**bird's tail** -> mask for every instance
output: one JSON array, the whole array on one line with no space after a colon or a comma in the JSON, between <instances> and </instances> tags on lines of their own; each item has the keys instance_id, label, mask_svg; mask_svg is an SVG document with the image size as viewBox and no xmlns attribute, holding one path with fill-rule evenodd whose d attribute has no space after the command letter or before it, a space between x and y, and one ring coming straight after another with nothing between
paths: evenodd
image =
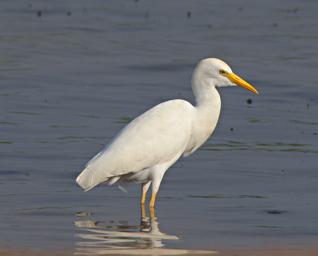
<instances>
[{"instance_id":1,"label":"bird's tail","mask_svg":"<svg viewBox=\"0 0 318 256\"><path fill-rule=\"evenodd\" d=\"M95 178L94 176L94 172L87 167L80 173L80 174L76 179L76 183L86 192L90 190L96 186L100 183L100 180Z\"/></svg>"}]
</instances>

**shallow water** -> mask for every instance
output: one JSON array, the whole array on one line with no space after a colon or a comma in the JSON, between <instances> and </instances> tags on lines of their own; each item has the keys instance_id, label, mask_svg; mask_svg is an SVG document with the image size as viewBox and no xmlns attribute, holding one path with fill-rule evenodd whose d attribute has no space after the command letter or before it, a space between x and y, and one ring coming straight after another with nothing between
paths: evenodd
<instances>
[{"instance_id":1,"label":"shallow water","mask_svg":"<svg viewBox=\"0 0 318 256\"><path fill-rule=\"evenodd\" d=\"M0 103L0 206L0 246L17 247L71 249L76 252L97 253L112 248L176 248L197 249L252 248L285 246L304 246L316 244L318 236L317 210L318 176L317 167L318 147L317 88L318 2L297 0L287 1L170 1L165 3L157 1L47 1L0 1L0 72L1 80ZM86 162L127 122L150 107L164 100L175 98L192 99L190 84L191 73L198 60L210 56L219 57L228 62L238 74L250 81L262 93L258 98L239 88L226 88L221 90L223 105L221 118L213 137L195 154L176 163L166 175L161 187L155 216L147 216L140 224L139 191L138 186L129 186L127 195L115 187L99 187L88 193L83 192L74 184L74 179Z\"/></svg>"}]
</instances>

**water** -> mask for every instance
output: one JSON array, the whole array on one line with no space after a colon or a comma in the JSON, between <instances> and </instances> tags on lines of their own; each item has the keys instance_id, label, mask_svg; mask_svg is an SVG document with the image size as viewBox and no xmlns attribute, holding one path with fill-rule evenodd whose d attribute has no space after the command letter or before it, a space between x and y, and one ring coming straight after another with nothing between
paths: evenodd
<instances>
[{"instance_id":1,"label":"water","mask_svg":"<svg viewBox=\"0 0 318 256\"><path fill-rule=\"evenodd\" d=\"M316 16L318 5L316 1L172 1L167 2L151 1L51 1L0 1L0 71L1 81L0 104L0 206L0 246L45 249L67 249L82 253L98 253L109 249L150 248L154 247L196 249L253 248L314 245L318 238L317 209L318 178L317 167L318 145L317 141L318 131L317 107L318 23ZM191 73L198 60L209 56L218 57L228 62L238 74L250 81L262 94L258 97L240 88L226 88L221 90L223 106L220 122L213 136L203 148L190 157L179 161L166 175L161 187L155 216L144 216L140 225L139 187L131 186L127 195L115 187L99 187L88 193L82 192L73 181L85 163L128 121L157 103L174 98L192 99L190 84Z\"/></svg>"}]
</instances>

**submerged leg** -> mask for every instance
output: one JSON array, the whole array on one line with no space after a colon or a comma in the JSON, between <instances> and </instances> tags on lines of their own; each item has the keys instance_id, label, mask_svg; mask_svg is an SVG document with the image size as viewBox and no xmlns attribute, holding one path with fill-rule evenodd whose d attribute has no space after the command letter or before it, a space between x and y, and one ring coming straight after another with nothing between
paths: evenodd
<instances>
[{"instance_id":1,"label":"submerged leg","mask_svg":"<svg viewBox=\"0 0 318 256\"><path fill-rule=\"evenodd\" d=\"M143 205L145 204L146 196L146 195L151 183L151 181L146 182L148 183L144 183L142 184L141 195L140 200L140 204Z\"/></svg>"},{"instance_id":2,"label":"submerged leg","mask_svg":"<svg viewBox=\"0 0 318 256\"><path fill-rule=\"evenodd\" d=\"M145 219L147 216L146 217L145 205L143 204L141 204L140 207L141 223L141 227L142 225L145 221Z\"/></svg>"},{"instance_id":3,"label":"submerged leg","mask_svg":"<svg viewBox=\"0 0 318 256\"><path fill-rule=\"evenodd\" d=\"M156 218L155 215L155 209L156 208L152 207L149 209L150 215L150 221L152 221Z\"/></svg>"}]
</instances>

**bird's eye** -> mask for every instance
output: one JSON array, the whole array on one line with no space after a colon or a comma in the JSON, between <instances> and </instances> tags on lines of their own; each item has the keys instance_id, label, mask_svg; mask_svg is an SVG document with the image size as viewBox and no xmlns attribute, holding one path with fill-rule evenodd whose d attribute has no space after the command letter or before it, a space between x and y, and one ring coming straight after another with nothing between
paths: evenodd
<instances>
[{"instance_id":1,"label":"bird's eye","mask_svg":"<svg viewBox=\"0 0 318 256\"><path fill-rule=\"evenodd\" d=\"M228 73L224 70L222 69L218 71L220 72L219 73L222 75L226 75Z\"/></svg>"}]
</instances>

